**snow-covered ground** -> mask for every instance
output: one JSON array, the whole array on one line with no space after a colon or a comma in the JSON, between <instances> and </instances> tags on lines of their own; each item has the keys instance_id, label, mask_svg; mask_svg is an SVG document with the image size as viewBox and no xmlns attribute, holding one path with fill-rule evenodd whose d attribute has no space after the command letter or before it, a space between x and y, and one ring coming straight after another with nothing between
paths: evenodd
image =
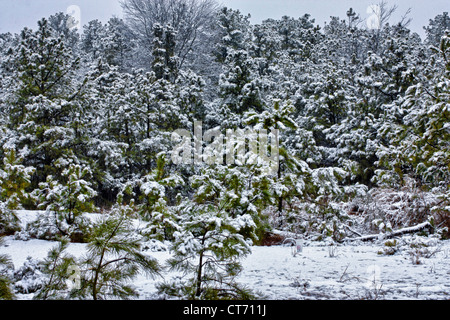
<instances>
[{"instance_id":1,"label":"snow-covered ground","mask_svg":"<svg viewBox=\"0 0 450 320\"><path fill-rule=\"evenodd\" d=\"M440 241L436 239L411 236L405 236L399 241L398 250L394 255L380 255L379 251L385 249L384 242L351 244L341 245L312 242L305 243L302 252L294 256L291 247L280 246L266 247L252 247L252 254L242 260L244 270L237 281L259 293L266 299L274 300L303 299L385 299L389 300L402 299L414 299L427 300L450 299L450 241ZM17 270L28 258L44 259L48 252L57 243L39 240L19 241L7 236L4 246L0 248L0 253L10 255ZM140 295L139 299L151 300L160 298L154 286L164 278L153 279L139 276L134 283ZM76 256L84 255L85 244L69 244L68 252ZM169 251L147 252L162 263L171 256ZM33 215L22 212L20 217L24 220L32 219ZM163 275L166 281L178 274L166 272ZM19 299L31 299L34 295L18 294ZM428 245L414 248L413 243L420 243Z\"/></svg>"}]
</instances>

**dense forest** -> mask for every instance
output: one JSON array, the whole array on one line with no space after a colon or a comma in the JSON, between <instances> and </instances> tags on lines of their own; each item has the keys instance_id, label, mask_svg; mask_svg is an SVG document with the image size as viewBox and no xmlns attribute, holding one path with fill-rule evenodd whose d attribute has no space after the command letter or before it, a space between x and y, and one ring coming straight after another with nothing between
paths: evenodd
<instances>
[{"instance_id":1,"label":"dense forest","mask_svg":"<svg viewBox=\"0 0 450 320\"><path fill-rule=\"evenodd\" d=\"M102 239L101 230L122 230L122 220L105 221L101 228L95 228L84 218L83 213L115 213L149 223L143 234L154 241L172 241L178 250L172 265L184 265L189 240L211 236L209 249L224 260L247 252L246 240L262 245L273 237L272 230L284 230L312 239L330 239L338 242L353 237L417 226L426 222L446 238L450 224L450 19L447 12L436 16L425 27L425 40L410 30L407 14L401 21L391 21L394 8L384 1L379 4L379 28L370 28L352 8L342 17L333 17L321 28L309 14L294 18L268 19L259 24L252 24L249 16L233 9L221 7L213 0L123 0L124 19L113 17L106 24L94 19L76 30L72 16L60 12L39 20L35 29L24 28L19 34L0 33L0 222L0 234L52 239L63 237L73 242L89 242L94 233ZM49 212L23 230L15 213L17 209ZM276 158L277 170L268 174L266 161L255 161L252 147L263 149ZM262 140L245 135L246 130L264 130L270 133L267 140L279 140L267 148ZM126 247L112 248L139 257L131 237ZM226 161L237 149L243 151L233 165ZM231 131L245 133L234 141L226 134ZM235 265L229 263L225 268L232 275ZM156 267L141 257L140 262L148 267ZM192 134L185 138L175 133L180 131ZM174 161L182 154L188 161ZM200 297L200 285L193 292Z\"/></svg>"}]
</instances>

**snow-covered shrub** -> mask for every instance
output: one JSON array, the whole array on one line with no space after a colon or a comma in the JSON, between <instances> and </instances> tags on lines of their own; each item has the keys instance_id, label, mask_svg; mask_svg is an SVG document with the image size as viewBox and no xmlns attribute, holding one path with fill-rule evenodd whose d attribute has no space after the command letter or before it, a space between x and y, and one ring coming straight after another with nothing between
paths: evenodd
<instances>
[{"instance_id":1,"label":"snow-covered shrub","mask_svg":"<svg viewBox=\"0 0 450 320\"><path fill-rule=\"evenodd\" d=\"M407 251L410 257L413 264L418 265L423 263L423 259L428 259L430 258L440 251L440 248L436 246L437 244L437 239L434 237L428 238L416 236L412 237L408 238L407 237L405 245L408 247Z\"/></svg>"},{"instance_id":2,"label":"snow-covered shrub","mask_svg":"<svg viewBox=\"0 0 450 320\"><path fill-rule=\"evenodd\" d=\"M14 269L14 266L9 256L8 255L0 254L0 300L11 300L15 297L13 291L11 284L12 284L12 273ZM4 239L0 238L0 246L4 245L3 244L3 240Z\"/></svg>"},{"instance_id":3,"label":"snow-covered shrub","mask_svg":"<svg viewBox=\"0 0 450 320\"><path fill-rule=\"evenodd\" d=\"M393 255L397 253L400 249L401 245L399 241L395 239L391 240L387 240L384 244L384 245L377 253L380 255Z\"/></svg>"},{"instance_id":4,"label":"snow-covered shrub","mask_svg":"<svg viewBox=\"0 0 450 320\"><path fill-rule=\"evenodd\" d=\"M43 277L41 280L41 287L38 289L34 299L42 300L53 299L63 299L69 297L70 288L69 284L73 277L77 277L79 275L72 272L78 270L76 263L75 258L65 252L69 243L69 238L62 238L57 246L53 248L49 251L47 256L44 260L39 262L39 267ZM79 278L74 280L79 281Z\"/></svg>"},{"instance_id":5,"label":"snow-covered shrub","mask_svg":"<svg viewBox=\"0 0 450 320\"><path fill-rule=\"evenodd\" d=\"M60 231L58 230L56 222L54 216L48 213L39 213L36 219L28 224L23 232L17 235L25 239L30 239L50 240L54 240L61 235Z\"/></svg>"},{"instance_id":6,"label":"snow-covered shrub","mask_svg":"<svg viewBox=\"0 0 450 320\"><path fill-rule=\"evenodd\" d=\"M14 211L8 208L8 205L0 200L0 235L6 235L13 234L18 231L20 230L20 222L17 216Z\"/></svg>"},{"instance_id":7,"label":"snow-covered shrub","mask_svg":"<svg viewBox=\"0 0 450 320\"><path fill-rule=\"evenodd\" d=\"M42 267L39 260L35 259L31 257L27 257L27 259L21 267L14 272L14 287L16 292L23 294L30 294L36 292L43 287L44 283L44 277L42 271Z\"/></svg>"},{"instance_id":8,"label":"snow-covered shrub","mask_svg":"<svg viewBox=\"0 0 450 320\"><path fill-rule=\"evenodd\" d=\"M328 239L339 241L345 238L348 234L346 227L354 224L352 217L348 215L343 205L338 203L326 201L322 203L311 203L303 202L298 199L292 203L290 210L286 210L285 215L282 220L275 216L276 222L272 222L272 224L280 225L283 230L303 235L305 238L318 241Z\"/></svg>"},{"instance_id":9,"label":"snow-covered shrub","mask_svg":"<svg viewBox=\"0 0 450 320\"><path fill-rule=\"evenodd\" d=\"M69 225L64 221L60 221L54 212L44 212L39 214L35 220L27 224L24 231L20 233L16 233L16 236L26 240L30 238L43 240L56 241L60 238L69 235L73 242L85 242L92 228L92 223L90 220L83 216L78 217L77 224Z\"/></svg>"},{"instance_id":10,"label":"snow-covered shrub","mask_svg":"<svg viewBox=\"0 0 450 320\"><path fill-rule=\"evenodd\" d=\"M442 206L442 201L438 195L430 192L426 192L413 188L406 187L400 190L381 188L375 188L368 192L366 196L353 199L350 205L352 213L359 222L358 229L360 233L389 233L395 230L413 226L426 222L431 218L433 222L435 230L445 236L446 230L441 229L445 227L446 219L446 213L436 208Z\"/></svg>"},{"instance_id":11,"label":"snow-covered shrub","mask_svg":"<svg viewBox=\"0 0 450 320\"><path fill-rule=\"evenodd\" d=\"M8 150L4 150L5 154L3 161L3 169L0 167L0 234L12 234L15 232L20 230L19 220L14 212L14 210L22 208L22 204L29 198L29 194L25 190L30 184L31 175L33 174L35 168L22 166L23 158L16 155L16 152L13 148Z\"/></svg>"}]
</instances>

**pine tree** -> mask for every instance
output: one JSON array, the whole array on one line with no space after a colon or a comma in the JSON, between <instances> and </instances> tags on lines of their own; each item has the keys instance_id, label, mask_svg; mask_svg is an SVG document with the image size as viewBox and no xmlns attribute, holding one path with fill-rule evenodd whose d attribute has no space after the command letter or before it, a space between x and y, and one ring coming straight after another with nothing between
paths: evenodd
<instances>
[{"instance_id":1,"label":"pine tree","mask_svg":"<svg viewBox=\"0 0 450 320\"><path fill-rule=\"evenodd\" d=\"M73 240L84 241L89 231L89 225L82 214L91 212L95 209L93 198L97 195L96 191L92 188L89 179L91 172L89 168L84 166L71 164L62 171L62 175L63 183L51 176L47 177L47 181L39 184L39 189L35 193L39 203L38 207L46 210L49 214L53 216L53 222L62 236L68 236Z\"/></svg>"},{"instance_id":2,"label":"pine tree","mask_svg":"<svg viewBox=\"0 0 450 320\"><path fill-rule=\"evenodd\" d=\"M380 148L379 152L381 169L378 173L379 181L398 186L403 185L405 176L412 176L419 185L426 185L430 187L438 187L448 191L449 154L448 141L449 137L448 124L450 117L448 110L449 87L448 86L450 65L448 59L450 48L449 36L446 34L442 37L439 49L435 48L433 56L425 73L419 83L408 88L407 93L397 112L393 112L386 123L380 131L389 138L391 142L389 146Z\"/></svg>"},{"instance_id":3,"label":"pine tree","mask_svg":"<svg viewBox=\"0 0 450 320\"><path fill-rule=\"evenodd\" d=\"M48 20L50 28L52 29L55 37L57 38L62 37L66 45L73 50L77 50L78 42L80 37L77 31L73 26L75 24L80 22L78 21L73 21L75 18L65 13L59 12L49 17Z\"/></svg>"},{"instance_id":4,"label":"pine tree","mask_svg":"<svg viewBox=\"0 0 450 320\"><path fill-rule=\"evenodd\" d=\"M164 27L158 24L153 26L154 37L153 44L153 58L152 69L155 73L157 79L164 79L173 83L177 77L178 67L177 61L177 57L175 55L176 38L176 34L173 28L169 25Z\"/></svg>"},{"instance_id":5,"label":"pine tree","mask_svg":"<svg viewBox=\"0 0 450 320\"><path fill-rule=\"evenodd\" d=\"M271 169L257 163L247 163L246 159L250 159L250 155L245 155L243 159L235 159L241 165L213 165L205 168L199 174L192 176L191 181L192 188L194 189L193 201L200 205L204 205L212 204L220 209L230 217L235 218L242 216L249 215L253 220L256 226L255 233L257 237L256 241L260 241L269 228L267 224L267 217L263 214L263 210L269 205L273 204L271 188L273 184L273 179L266 173Z\"/></svg>"},{"instance_id":6,"label":"pine tree","mask_svg":"<svg viewBox=\"0 0 450 320\"><path fill-rule=\"evenodd\" d=\"M69 297L70 285L70 280L78 281L80 280L75 278L79 276L76 272L78 269L75 258L65 252L67 249L70 242L68 238L62 238L57 246L56 246L49 251L47 256L41 263L41 271L46 277L45 283L38 291L33 298L37 300L53 300L66 299Z\"/></svg>"},{"instance_id":7,"label":"pine tree","mask_svg":"<svg viewBox=\"0 0 450 320\"><path fill-rule=\"evenodd\" d=\"M106 36L102 38L104 49L104 56L106 61L109 65L118 66L120 71L130 70L132 65L132 56L134 49L135 51L133 40L134 36L132 32L125 23L124 21L116 17L112 17L108 22L106 29Z\"/></svg>"},{"instance_id":8,"label":"pine tree","mask_svg":"<svg viewBox=\"0 0 450 320\"><path fill-rule=\"evenodd\" d=\"M445 35L445 31L450 29L450 18L447 11L441 14L437 15L434 19L430 19L429 24L430 25L423 27L426 32L426 44L436 47L440 46L442 37Z\"/></svg>"},{"instance_id":9,"label":"pine tree","mask_svg":"<svg viewBox=\"0 0 450 320\"><path fill-rule=\"evenodd\" d=\"M173 234L177 228L176 220L171 211L168 204L169 189L173 189L182 186L184 182L182 178L177 174L168 174L165 167L166 163L165 155L162 153L158 155L157 166L152 172L138 180L130 182L125 186L124 195L132 196L135 194L138 196L137 201L132 201L136 203L136 211L139 217L148 223L144 232L146 237L162 241L173 239Z\"/></svg>"},{"instance_id":10,"label":"pine tree","mask_svg":"<svg viewBox=\"0 0 450 320\"><path fill-rule=\"evenodd\" d=\"M139 296L137 292L130 283L141 271L150 276L155 276L159 274L160 270L160 266L156 260L142 253L140 240L134 232L131 219L126 216L120 207L116 207L110 215L101 218L95 225L90 235L89 242L87 246L87 255L83 260L79 261L80 270L80 289L72 293L74 298L99 300L112 299L128 299Z\"/></svg>"},{"instance_id":11,"label":"pine tree","mask_svg":"<svg viewBox=\"0 0 450 320\"><path fill-rule=\"evenodd\" d=\"M50 26L48 20L42 19L38 24L38 30L34 32L26 28L20 33L20 43L11 54L11 60L15 69L13 78L15 89L8 98L9 111L10 115L8 125L16 134L16 145L19 150L27 146L30 152L23 162L27 165L33 165L36 169L36 177L34 183L43 182L47 175L56 174L54 167L55 163L59 158L70 154L79 141L78 120L82 117L83 111L80 99L84 82L75 79L75 72L79 65L80 60L74 57L70 48L66 46L63 37L55 37L54 31Z\"/></svg>"},{"instance_id":12,"label":"pine tree","mask_svg":"<svg viewBox=\"0 0 450 320\"><path fill-rule=\"evenodd\" d=\"M305 174L309 171L309 166L304 162L299 162L293 157L289 153L283 145L285 141L276 141L276 150L271 149L271 153L277 157L275 162L277 167L275 181L273 186L277 204L279 216L283 210L283 202L289 199L294 194L302 193L301 186L305 186L305 182L297 183L297 175ZM276 100L272 109L261 113L252 111L245 114L245 122L250 125L254 125L255 129L274 130L278 132L279 137L285 136L287 130L297 130L297 125L291 117L294 109L290 102L282 104L280 100Z\"/></svg>"},{"instance_id":13,"label":"pine tree","mask_svg":"<svg viewBox=\"0 0 450 320\"><path fill-rule=\"evenodd\" d=\"M181 230L175 233L175 240L172 246L173 256L168 262L171 269L183 271L189 278L185 280L175 281L171 283L163 283L158 286L160 292L186 299L203 300L246 300L256 298L249 290L239 285L235 279L243 269L238 260L251 253L247 238L241 234L245 229L247 234L251 234L255 226L250 216L246 215L233 218L214 205L199 205L191 203L186 203L184 208L180 224Z\"/></svg>"},{"instance_id":14,"label":"pine tree","mask_svg":"<svg viewBox=\"0 0 450 320\"><path fill-rule=\"evenodd\" d=\"M80 45L81 50L87 54L91 59L92 61L96 61L99 58L104 56L105 45L104 40L107 36L106 28L101 21L97 20L92 20L83 26L83 32L81 36Z\"/></svg>"},{"instance_id":15,"label":"pine tree","mask_svg":"<svg viewBox=\"0 0 450 320\"><path fill-rule=\"evenodd\" d=\"M8 234L20 230L19 220L13 210L21 209L23 204L31 202L30 196L26 191L31 182L31 177L35 170L31 167L26 167L22 165L23 157L17 157L16 152L13 148L9 150L5 150L5 157L3 160L4 168L0 170L0 234Z\"/></svg>"}]
</instances>

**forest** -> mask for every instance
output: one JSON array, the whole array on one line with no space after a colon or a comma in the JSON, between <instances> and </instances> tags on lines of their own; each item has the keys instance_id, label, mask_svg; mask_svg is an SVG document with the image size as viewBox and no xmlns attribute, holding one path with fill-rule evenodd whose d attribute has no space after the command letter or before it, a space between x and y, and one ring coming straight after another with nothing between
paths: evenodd
<instances>
[{"instance_id":1,"label":"forest","mask_svg":"<svg viewBox=\"0 0 450 320\"><path fill-rule=\"evenodd\" d=\"M398 22L392 18L397 8L382 0L377 7L377 25L371 28L351 7L343 17L333 17L322 27L309 14L251 23L249 15L209 0L122 0L124 19L113 17L105 23L95 19L77 29L73 17L61 12L39 20L34 29L24 28L19 34L0 33L0 237L18 240L39 239L58 243L39 266L44 279L34 290L37 299L71 298L84 299L130 298L137 294L126 282L142 271L153 276L165 268L142 251L143 243L154 248L170 243L169 268L183 272L189 277L159 284L158 290L170 296L199 299L252 299L255 294L233 281L242 269L239 259L249 254L252 246L279 245L286 239L281 232L306 241L328 241L338 244L413 233L432 234L444 240L450 238L450 20L447 11L429 20L424 39L409 29L408 13ZM0 298L13 299L14 276L9 256L0 254ZM65 252L72 243L87 244L86 256L79 260ZM36 212L37 217L25 224L18 212ZM76 287L66 284L78 274ZM271 155L261 160L257 155Z\"/></svg>"}]
</instances>

